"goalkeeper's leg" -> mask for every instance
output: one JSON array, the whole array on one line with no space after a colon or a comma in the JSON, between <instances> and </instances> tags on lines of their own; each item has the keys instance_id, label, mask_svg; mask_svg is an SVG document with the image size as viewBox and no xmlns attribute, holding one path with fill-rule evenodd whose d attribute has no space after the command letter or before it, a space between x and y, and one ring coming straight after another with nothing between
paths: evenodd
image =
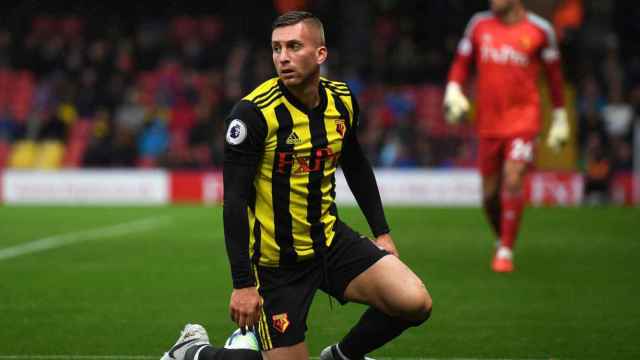
<instances>
[{"instance_id":1,"label":"goalkeeper's leg","mask_svg":"<svg viewBox=\"0 0 640 360\"><path fill-rule=\"evenodd\" d=\"M525 174L534 160L535 137L531 136L518 136L508 141L506 148L505 161L503 169L502 198L502 214L501 235L502 245L510 250L514 247L519 228L520 222L524 207L524 201L523 186Z\"/></svg>"},{"instance_id":2,"label":"goalkeeper's leg","mask_svg":"<svg viewBox=\"0 0 640 360\"><path fill-rule=\"evenodd\" d=\"M514 270L513 266L512 253L516 240L520 225L520 221L524 210L523 181L528 164L520 161L507 160L504 169L504 178L502 195L501 244L497 252L494 260L493 269L498 272L509 272Z\"/></svg>"},{"instance_id":3,"label":"goalkeeper's leg","mask_svg":"<svg viewBox=\"0 0 640 360\"><path fill-rule=\"evenodd\" d=\"M500 193L502 186L502 171L503 167L502 142L496 139L480 137L478 145L479 171L482 177L482 195L483 201L482 205L488 221L494 232L499 245L501 236L502 220L502 205L500 197Z\"/></svg>"},{"instance_id":4,"label":"goalkeeper's leg","mask_svg":"<svg viewBox=\"0 0 640 360\"><path fill-rule=\"evenodd\" d=\"M482 184L483 208L488 221L496 236L497 242L499 242L501 236L502 212L502 207L500 195L501 181L501 175L499 172L490 175L482 176Z\"/></svg>"},{"instance_id":5,"label":"goalkeeper's leg","mask_svg":"<svg viewBox=\"0 0 640 360\"><path fill-rule=\"evenodd\" d=\"M513 249L516 239L524 206L523 185L527 164L523 162L508 160L505 164L505 169L502 199L502 226L501 230L502 238L502 244L508 248Z\"/></svg>"}]
</instances>

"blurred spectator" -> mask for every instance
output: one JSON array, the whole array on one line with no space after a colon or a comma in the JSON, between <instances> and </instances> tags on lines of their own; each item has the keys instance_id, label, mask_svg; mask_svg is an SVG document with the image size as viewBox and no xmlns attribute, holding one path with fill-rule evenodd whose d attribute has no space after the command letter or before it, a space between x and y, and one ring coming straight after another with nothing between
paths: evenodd
<instances>
[{"instance_id":1,"label":"blurred spectator","mask_svg":"<svg viewBox=\"0 0 640 360\"><path fill-rule=\"evenodd\" d=\"M96 118L93 120L94 122L93 130L89 136L88 145L82 161L83 166L88 167L109 167L112 163L113 150L112 147L112 140L113 136L111 123L109 117L109 113L105 110L101 110L96 113Z\"/></svg>"},{"instance_id":2,"label":"blurred spectator","mask_svg":"<svg viewBox=\"0 0 640 360\"><path fill-rule=\"evenodd\" d=\"M11 32L10 32L5 29L0 29L0 68L10 68L12 65L11 53L12 41L12 36Z\"/></svg>"},{"instance_id":3,"label":"blurred spectator","mask_svg":"<svg viewBox=\"0 0 640 360\"><path fill-rule=\"evenodd\" d=\"M212 116L210 107L205 104L200 104L198 107L197 116L195 124L189 131L188 144L190 151L193 166L210 166L212 163L214 145L218 137L222 136L221 132L216 125L215 121Z\"/></svg>"},{"instance_id":4,"label":"blurred spectator","mask_svg":"<svg viewBox=\"0 0 640 360\"><path fill-rule=\"evenodd\" d=\"M46 140L54 140L58 141L65 142L67 137L67 126L59 116L57 112L49 111L42 114L42 122L40 128L38 132L37 139L41 141Z\"/></svg>"},{"instance_id":5,"label":"blurred spectator","mask_svg":"<svg viewBox=\"0 0 640 360\"><path fill-rule=\"evenodd\" d=\"M111 144L112 149L110 159L110 165L114 167L132 167L137 165L138 161L138 153L136 145L136 139L134 134L125 128L116 128L115 131L114 137Z\"/></svg>"},{"instance_id":6,"label":"blurred spectator","mask_svg":"<svg viewBox=\"0 0 640 360\"><path fill-rule=\"evenodd\" d=\"M133 133L136 133L140 131L144 125L146 113L145 109L140 102L140 95L138 89L134 87L129 87L124 98L124 102L117 106L114 120L117 127L125 129Z\"/></svg>"},{"instance_id":7,"label":"blurred spectator","mask_svg":"<svg viewBox=\"0 0 640 360\"><path fill-rule=\"evenodd\" d=\"M416 167L417 163L414 157L413 157L411 149L407 143L401 140L401 137L397 134L389 134L390 139L385 144L381 150L379 166L390 167L409 168Z\"/></svg>"},{"instance_id":8,"label":"blurred spectator","mask_svg":"<svg viewBox=\"0 0 640 360\"><path fill-rule=\"evenodd\" d=\"M179 98L171 109L169 116L169 127L170 131L175 132L188 132L194 124L196 117L196 113L193 105L183 98Z\"/></svg>"},{"instance_id":9,"label":"blurred spectator","mask_svg":"<svg viewBox=\"0 0 640 360\"><path fill-rule=\"evenodd\" d=\"M585 203L592 205L605 204L608 200L609 186L611 175L611 166L610 161L605 149L605 144L602 138L596 133L592 133L587 137L586 155L585 190Z\"/></svg>"},{"instance_id":10,"label":"blurred spectator","mask_svg":"<svg viewBox=\"0 0 640 360\"><path fill-rule=\"evenodd\" d=\"M617 90L612 96L610 102L604 106L602 110L604 121L608 135L616 137L624 137L629 134L633 117L633 109L631 105L623 100Z\"/></svg>"},{"instance_id":11,"label":"blurred spectator","mask_svg":"<svg viewBox=\"0 0 640 360\"><path fill-rule=\"evenodd\" d=\"M0 110L0 141L7 141L11 142L16 136L16 125L15 121L6 107L2 107Z\"/></svg>"},{"instance_id":12,"label":"blurred spectator","mask_svg":"<svg viewBox=\"0 0 640 360\"><path fill-rule=\"evenodd\" d=\"M145 166L153 166L160 157L164 155L168 147L169 141L169 133L167 123L166 110L162 109L155 109L150 112L150 116L141 133L138 140L138 154Z\"/></svg>"},{"instance_id":13,"label":"blurred spectator","mask_svg":"<svg viewBox=\"0 0 640 360\"><path fill-rule=\"evenodd\" d=\"M161 23L154 21L146 21L138 25L135 36L135 49L134 56L139 70L152 70L156 68L163 54L162 41L164 28Z\"/></svg>"},{"instance_id":14,"label":"blurred spectator","mask_svg":"<svg viewBox=\"0 0 640 360\"><path fill-rule=\"evenodd\" d=\"M583 14L583 9L582 0L562 0L556 2L556 7L553 16L553 23L559 41L563 42L568 32L577 30L582 24L584 12Z\"/></svg>"},{"instance_id":15,"label":"blurred spectator","mask_svg":"<svg viewBox=\"0 0 640 360\"><path fill-rule=\"evenodd\" d=\"M97 89L97 73L91 68L84 68L81 72L80 82L76 99L76 105L79 116L83 118L89 118L94 116L99 102Z\"/></svg>"}]
</instances>

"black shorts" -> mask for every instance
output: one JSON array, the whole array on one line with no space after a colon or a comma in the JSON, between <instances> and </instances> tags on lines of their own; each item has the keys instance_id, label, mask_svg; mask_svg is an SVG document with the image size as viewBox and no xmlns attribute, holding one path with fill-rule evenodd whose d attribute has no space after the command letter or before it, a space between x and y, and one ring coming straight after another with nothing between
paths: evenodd
<instances>
[{"instance_id":1,"label":"black shorts","mask_svg":"<svg viewBox=\"0 0 640 360\"><path fill-rule=\"evenodd\" d=\"M325 259L318 254L311 260L288 267L256 267L258 290L264 301L260 321L256 330L262 350L291 346L304 341L307 328L306 321L313 298L317 289L320 289L338 300L341 304L345 304L344 291L351 281L388 253L380 249L368 238L359 234L343 223L338 221L335 226L335 235L331 246L327 250Z\"/></svg>"}]
</instances>

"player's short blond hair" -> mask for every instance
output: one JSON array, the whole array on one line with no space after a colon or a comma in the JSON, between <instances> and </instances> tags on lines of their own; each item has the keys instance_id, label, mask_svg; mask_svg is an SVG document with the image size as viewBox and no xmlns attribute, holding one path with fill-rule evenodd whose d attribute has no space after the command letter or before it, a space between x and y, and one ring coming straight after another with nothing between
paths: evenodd
<instances>
[{"instance_id":1,"label":"player's short blond hair","mask_svg":"<svg viewBox=\"0 0 640 360\"><path fill-rule=\"evenodd\" d=\"M318 30L320 37L320 45L325 45L325 38L324 27L320 19L311 13L306 11L290 11L281 15L275 19L272 25L272 30L281 27L287 26L294 25L301 22L305 22Z\"/></svg>"}]
</instances>

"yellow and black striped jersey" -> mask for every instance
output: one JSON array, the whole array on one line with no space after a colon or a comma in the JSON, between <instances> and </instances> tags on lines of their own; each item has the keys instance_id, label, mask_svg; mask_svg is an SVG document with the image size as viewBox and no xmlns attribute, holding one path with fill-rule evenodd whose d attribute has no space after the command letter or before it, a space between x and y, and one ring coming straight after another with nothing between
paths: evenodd
<instances>
[{"instance_id":1,"label":"yellow and black striped jersey","mask_svg":"<svg viewBox=\"0 0 640 360\"><path fill-rule=\"evenodd\" d=\"M347 84L321 78L319 86L320 103L315 109L309 109L296 99L278 79L274 78L263 83L238 103L226 121L227 125L225 155L225 235L228 251L239 244L248 244L242 239L249 237L248 255L253 263L265 266L284 266L312 258L319 248L330 246L334 236L334 226L338 220L335 202L335 172L346 148L353 147L358 119L358 105ZM246 203L246 212L230 212L227 208L232 203ZM384 215L371 217L377 218L383 228L387 228ZM372 171L370 173L376 193L373 197L379 199ZM234 218L246 214L246 221ZM233 271L235 259L230 255Z\"/></svg>"}]
</instances>

